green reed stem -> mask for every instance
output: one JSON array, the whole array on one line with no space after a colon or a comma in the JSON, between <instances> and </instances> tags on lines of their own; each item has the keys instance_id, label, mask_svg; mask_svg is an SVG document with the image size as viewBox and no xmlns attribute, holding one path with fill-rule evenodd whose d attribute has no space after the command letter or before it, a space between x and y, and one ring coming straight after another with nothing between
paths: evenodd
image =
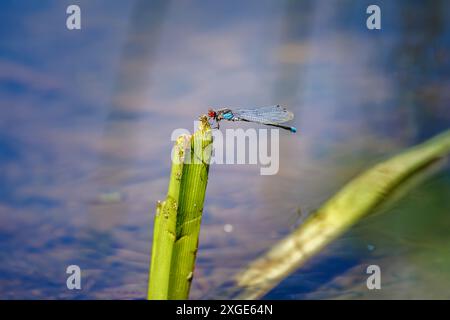
<instances>
[{"instance_id":1,"label":"green reed stem","mask_svg":"<svg viewBox=\"0 0 450 320\"><path fill-rule=\"evenodd\" d=\"M238 293L233 298L244 299L255 299L262 296L274 287L287 276L351 226L386 200L399 187L416 174L422 171L437 160L450 153L450 130L437 136L373 167L352 180L330 199L314 214L292 233L280 241L267 252L257 259L235 277L236 287L232 290Z\"/></svg>"},{"instance_id":2,"label":"green reed stem","mask_svg":"<svg viewBox=\"0 0 450 320\"><path fill-rule=\"evenodd\" d=\"M167 197L165 201L158 203L156 210L148 290L148 299L156 299L160 300L171 299L188 299L190 287L193 276L202 214L208 177L209 165L212 149L212 139L210 126L203 116L199 129L191 136L183 135L176 141L172 158L172 166Z\"/></svg>"}]
</instances>

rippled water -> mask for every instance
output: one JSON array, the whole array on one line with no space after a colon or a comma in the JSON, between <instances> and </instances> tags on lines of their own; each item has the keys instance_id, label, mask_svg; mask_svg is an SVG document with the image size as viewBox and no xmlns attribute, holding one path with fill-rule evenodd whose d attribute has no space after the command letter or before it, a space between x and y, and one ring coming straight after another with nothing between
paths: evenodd
<instances>
[{"instance_id":1,"label":"rippled water","mask_svg":"<svg viewBox=\"0 0 450 320\"><path fill-rule=\"evenodd\" d=\"M193 129L193 121L211 105L245 106L283 104L295 112L298 135L280 132L280 172L273 176L260 176L258 165L214 165L210 170L196 270L191 293L192 298L213 297L215 289L291 230L350 179L373 164L450 127L449 97L450 45L449 2L379 1L382 9L382 31L368 31L365 26L367 1L307 1L183 2L182 1L81 1L82 31L69 31L65 28L66 2L2 1L0 15L0 298L130 298L145 299L155 202L165 196L170 166L171 134L175 128ZM265 298L449 298L450 246L450 170L446 167L382 211L364 220L268 294ZM369 264L379 264L383 273L382 291L367 291L365 267ZM66 290L66 266L76 264L82 268L82 291ZM233 225L232 232L223 230L226 224ZM238 126L224 123L223 129Z\"/></svg>"}]
</instances>

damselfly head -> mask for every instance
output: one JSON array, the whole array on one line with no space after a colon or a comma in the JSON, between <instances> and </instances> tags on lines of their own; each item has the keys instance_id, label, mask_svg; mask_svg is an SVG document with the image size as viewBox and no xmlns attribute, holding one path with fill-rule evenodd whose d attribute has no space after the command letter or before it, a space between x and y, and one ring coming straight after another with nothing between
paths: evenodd
<instances>
[{"instance_id":1,"label":"damselfly head","mask_svg":"<svg viewBox=\"0 0 450 320\"><path fill-rule=\"evenodd\" d=\"M216 113L213 109L209 109L208 112L208 117L212 119L215 119L216 117Z\"/></svg>"}]
</instances>

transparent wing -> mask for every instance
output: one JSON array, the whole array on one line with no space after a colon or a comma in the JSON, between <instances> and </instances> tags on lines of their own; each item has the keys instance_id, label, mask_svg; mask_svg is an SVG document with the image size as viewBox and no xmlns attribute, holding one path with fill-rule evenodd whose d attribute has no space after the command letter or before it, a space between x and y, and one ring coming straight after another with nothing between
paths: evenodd
<instances>
[{"instance_id":1,"label":"transparent wing","mask_svg":"<svg viewBox=\"0 0 450 320\"><path fill-rule=\"evenodd\" d=\"M244 120L265 124L277 124L286 122L293 119L294 117L293 113L289 111L285 108L278 105L273 106L263 107L258 108L238 109L232 111L235 117Z\"/></svg>"}]
</instances>

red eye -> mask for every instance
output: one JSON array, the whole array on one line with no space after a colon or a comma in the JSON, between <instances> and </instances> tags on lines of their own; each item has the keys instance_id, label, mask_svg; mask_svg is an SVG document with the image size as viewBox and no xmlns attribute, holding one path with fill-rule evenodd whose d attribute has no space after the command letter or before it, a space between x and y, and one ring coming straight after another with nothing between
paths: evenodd
<instances>
[{"instance_id":1,"label":"red eye","mask_svg":"<svg viewBox=\"0 0 450 320\"><path fill-rule=\"evenodd\" d=\"M216 112L214 110L210 109L208 111L208 117L213 118L217 117L216 116Z\"/></svg>"}]
</instances>

